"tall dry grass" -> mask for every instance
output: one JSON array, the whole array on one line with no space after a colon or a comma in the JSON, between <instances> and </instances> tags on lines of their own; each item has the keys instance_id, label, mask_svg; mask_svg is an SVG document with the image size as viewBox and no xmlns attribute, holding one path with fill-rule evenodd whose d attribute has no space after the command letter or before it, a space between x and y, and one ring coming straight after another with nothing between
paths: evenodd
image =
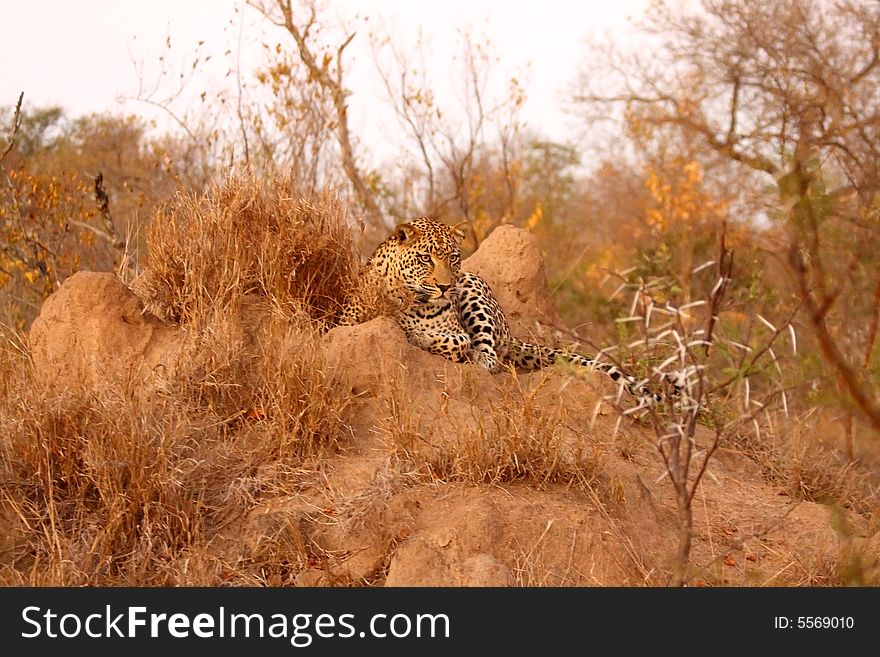
<instances>
[{"instance_id":1,"label":"tall dry grass","mask_svg":"<svg viewBox=\"0 0 880 657\"><path fill-rule=\"evenodd\" d=\"M174 321L191 322L201 317L210 309L223 308L249 294L269 300L288 313L303 310L314 320L330 321L340 308L343 295L359 264L345 208L330 191L319 197L301 190L295 176L278 176L257 181L254 177L234 176L212 186L201 195L179 194L155 214L149 227L146 270L132 285L158 315Z\"/></svg>"},{"instance_id":2,"label":"tall dry grass","mask_svg":"<svg viewBox=\"0 0 880 657\"><path fill-rule=\"evenodd\" d=\"M200 343L203 361L191 361L175 372L175 380L148 398L131 389L108 390L64 398L42 392L25 359L5 356L1 368L8 386L0 402L0 489L7 540L0 558L0 578L7 583L67 585L146 585L262 583L262 570L289 559L293 577L304 555L275 556L272 564L255 563L247 550L231 551L217 543L244 530L248 513L264 500L295 495L300 487L314 479L319 457L346 438L348 399L327 375L313 328L295 327L269 335L262 351L242 360L243 350L228 346L229 331L220 324L214 341ZM201 573L188 570L193 562L201 563Z\"/></svg>"},{"instance_id":3,"label":"tall dry grass","mask_svg":"<svg viewBox=\"0 0 880 657\"><path fill-rule=\"evenodd\" d=\"M333 314L354 260L343 211L332 201L307 201L290 196L290 182L234 179L197 198L178 197L155 221L150 236L148 269L143 278L152 303L186 325L178 359L148 392L131 382L75 394L50 393L35 376L20 339L4 334L0 359L0 583L40 585L168 585L291 584L310 558L302 541L277 540L270 546L247 538L253 512L268 499L293 498L317 481L320 460L348 438L349 391L329 374L321 341L323 322Z\"/></svg>"},{"instance_id":4,"label":"tall dry grass","mask_svg":"<svg viewBox=\"0 0 880 657\"><path fill-rule=\"evenodd\" d=\"M732 437L731 445L761 466L764 478L771 484L781 487L793 498L843 508L868 516L875 512L880 499L877 474L868 464L848 459L845 454L828 441L825 428L820 422L821 414L809 412L797 417L789 417L780 412L766 415L752 427L747 427Z\"/></svg>"}]
</instances>

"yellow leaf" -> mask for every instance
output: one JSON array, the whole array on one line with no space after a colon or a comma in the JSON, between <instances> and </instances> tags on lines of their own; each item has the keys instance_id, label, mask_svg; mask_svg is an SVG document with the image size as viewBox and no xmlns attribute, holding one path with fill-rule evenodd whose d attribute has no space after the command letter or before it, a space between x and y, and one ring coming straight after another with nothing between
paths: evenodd
<instances>
[{"instance_id":1,"label":"yellow leaf","mask_svg":"<svg viewBox=\"0 0 880 657\"><path fill-rule=\"evenodd\" d=\"M540 204L541 203L537 203L535 209L526 222L527 227L531 230L533 230L543 218L543 210Z\"/></svg>"}]
</instances>

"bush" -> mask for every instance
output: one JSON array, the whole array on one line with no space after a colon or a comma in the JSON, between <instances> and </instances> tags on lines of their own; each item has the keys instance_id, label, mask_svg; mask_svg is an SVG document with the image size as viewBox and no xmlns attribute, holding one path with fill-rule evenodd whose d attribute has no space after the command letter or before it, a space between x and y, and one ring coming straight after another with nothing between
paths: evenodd
<instances>
[{"instance_id":1,"label":"bush","mask_svg":"<svg viewBox=\"0 0 880 657\"><path fill-rule=\"evenodd\" d=\"M358 261L345 209L329 192L319 199L299 194L296 179L278 176L264 180L238 176L212 186L201 196L179 194L155 215L148 232L148 250L144 272L132 285L158 316L182 323L190 322L216 308L223 308L247 295L264 297L287 313L302 308L315 321L330 322L341 307L344 293L356 270Z\"/></svg>"},{"instance_id":2,"label":"bush","mask_svg":"<svg viewBox=\"0 0 880 657\"><path fill-rule=\"evenodd\" d=\"M185 324L179 357L150 392L131 384L97 387L85 393L52 393L34 374L21 339L0 335L0 583L40 585L290 585L311 559L302 540L249 539L255 514L267 500L289 499L318 480L319 465L349 434L350 395L327 367L320 331L338 309L356 262L345 211L333 198L311 199L296 196L293 180L279 177L264 183L239 177L214 186L200 197L179 195L157 214L149 232L147 268L133 286L160 315Z\"/></svg>"}]
</instances>

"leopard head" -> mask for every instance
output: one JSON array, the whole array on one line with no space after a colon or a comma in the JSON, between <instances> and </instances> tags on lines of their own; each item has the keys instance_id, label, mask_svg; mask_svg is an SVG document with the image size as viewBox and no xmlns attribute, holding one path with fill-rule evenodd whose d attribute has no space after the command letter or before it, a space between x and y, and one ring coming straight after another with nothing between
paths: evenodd
<instances>
[{"instance_id":1,"label":"leopard head","mask_svg":"<svg viewBox=\"0 0 880 657\"><path fill-rule=\"evenodd\" d=\"M387 241L395 254L397 267L392 272L397 279L396 283L415 295L416 299L422 302L447 296L456 284L460 271L460 246L470 225L464 221L452 227L426 216L398 226Z\"/></svg>"}]
</instances>

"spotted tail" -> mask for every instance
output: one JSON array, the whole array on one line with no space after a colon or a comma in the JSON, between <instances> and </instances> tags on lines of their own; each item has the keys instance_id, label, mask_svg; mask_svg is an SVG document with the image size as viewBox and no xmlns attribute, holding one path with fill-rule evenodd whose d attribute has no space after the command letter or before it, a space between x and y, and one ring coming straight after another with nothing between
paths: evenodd
<instances>
[{"instance_id":1,"label":"spotted tail","mask_svg":"<svg viewBox=\"0 0 880 657\"><path fill-rule=\"evenodd\" d=\"M640 406L652 406L663 403L663 396L648 389L646 381L639 381L623 372L613 364L600 361L580 355L549 347L527 343L515 338L511 338L509 349L509 356L517 368L532 371L544 368L557 363L567 363L603 372L609 376L613 381L621 384L625 390L638 400ZM673 395L677 396L683 394L683 388L670 379L673 389Z\"/></svg>"}]
</instances>

